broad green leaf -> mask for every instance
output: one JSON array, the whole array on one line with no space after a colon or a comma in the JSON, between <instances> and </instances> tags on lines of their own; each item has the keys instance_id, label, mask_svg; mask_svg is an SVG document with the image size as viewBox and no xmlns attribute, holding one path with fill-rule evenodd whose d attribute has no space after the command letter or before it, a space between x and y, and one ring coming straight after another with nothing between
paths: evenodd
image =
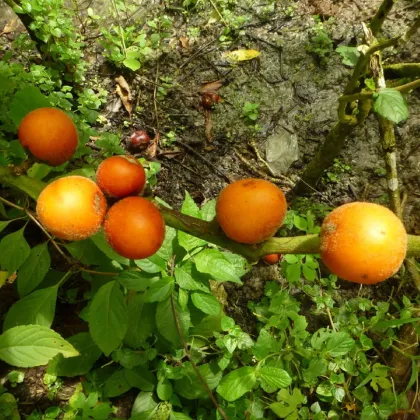
<instances>
[{"instance_id":1,"label":"broad green leaf","mask_svg":"<svg viewBox=\"0 0 420 420\"><path fill-rule=\"evenodd\" d=\"M44 243L38 245L31 249L29 257L18 270L17 285L19 295L22 297L26 295L36 288L42 281L50 268L51 260L48 249L48 243Z\"/></svg>"},{"instance_id":2,"label":"broad green leaf","mask_svg":"<svg viewBox=\"0 0 420 420\"><path fill-rule=\"evenodd\" d=\"M173 391L173 387L171 382L167 379L162 380L158 383L156 391L158 396L161 401L168 401L172 395Z\"/></svg>"},{"instance_id":3,"label":"broad green leaf","mask_svg":"<svg viewBox=\"0 0 420 420\"><path fill-rule=\"evenodd\" d=\"M122 369L115 372L109 377L105 383L104 391L107 397L111 398L116 397L123 394L132 388L132 386L129 382L125 374L125 369Z\"/></svg>"},{"instance_id":4,"label":"broad green leaf","mask_svg":"<svg viewBox=\"0 0 420 420\"><path fill-rule=\"evenodd\" d=\"M292 379L288 373L284 370L279 368L268 366L264 366L258 370L258 375L262 381L266 382L270 386L276 389L281 388L286 388L292 383Z\"/></svg>"},{"instance_id":5,"label":"broad green leaf","mask_svg":"<svg viewBox=\"0 0 420 420\"><path fill-rule=\"evenodd\" d=\"M85 332L82 332L68 338L67 341L79 352L78 356L68 358L64 358L61 354L58 355L49 363L48 372L60 376L72 377L85 375L90 371L96 361L98 360L102 353L101 351L93 341L89 333Z\"/></svg>"},{"instance_id":6,"label":"broad green leaf","mask_svg":"<svg viewBox=\"0 0 420 420\"><path fill-rule=\"evenodd\" d=\"M234 401L241 397L246 393L252 390L256 382L257 378L256 372L254 367L246 366L247 367L242 367L231 372L227 375L223 377L218 386L217 389L218 394L222 396L225 400L230 401Z\"/></svg>"},{"instance_id":7,"label":"broad green leaf","mask_svg":"<svg viewBox=\"0 0 420 420\"><path fill-rule=\"evenodd\" d=\"M374 328L383 329L385 329L403 325L408 323L412 323L419 322L420 318L408 318L406 319L397 319L381 321L375 324L374 323Z\"/></svg>"},{"instance_id":8,"label":"broad green leaf","mask_svg":"<svg viewBox=\"0 0 420 420\"><path fill-rule=\"evenodd\" d=\"M145 292L144 297L144 302L161 302L168 298L174 289L175 281L173 277L164 277L151 285L149 289Z\"/></svg>"},{"instance_id":9,"label":"broad green leaf","mask_svg":"<svg viewBox=\"0 0 420 420\"><path fill-rule=\"evenodd\" d=\"M188 290L197 290L209 293L210 289L208 283L208 276L205 275L197 271L194 263L190 260L189 260L179 268L179 266L175 267L174 273L177 284L182 288Z\"/></svg>"},{"instance_id":10,"label":"broad green leaf","mask_svg":"<svg viewBox=\"0 0 420 420\"><path fill-rule=\"evenodd\" d=\"M50 327L54 319L57 294L57 287L53 286L48 288L42 289L34 292L17 301L10 309L7 314L4 322L3 329L5 331L20 325L39 325L47 327Z\"/></svg>"},{"instance_id":11,"label":"broad green leaf","mask_svg":"<svg viewBox=\"0 0 420 420\"><path fill-rule=\"evenodd\" d=\"M198 377L190 362L186 362L184 365L184 377L179 380L174 381L175 390L177 394L186 399L191 400L202 398L206 398L208 395L202 383ZM215 362L208 363L198 366L198 370L210 389L211 390L215 389L220 382L223 375L222 372Z\"/></svg>"},{"instance_id":12,"label":"broad green leaf","mask_svg":"<svg viewBox=\"0 0 420 420\"><path fill-rule=\"evenodd\" d=\"M117 278L117 281L129 290L137 291L142 292L146 290L154 283L159 280L160 276L153 274L147 273L143 271L139 271L125 270L120 273Z\"/></svg>"},{"instance_id":13,"label":"broad green leaf","mask_svg":"<svg viewBox=\"0 0 420 420\"><path fill-rule=\"evenodd\" d=\"M213 249L206 249L194 256L194 262L195 260L197 270L202 273L210 274L215 280L222 281L228 281L236 283L242 284L240 279L235 272L235 268L221 252L217 250Z\"/></svg>"},{"instance_id":14,"label":"broad green leaf","mask_svg":"<svg viewBox=\"0 0 420 420\"><path fill-rule=\"evenodd\" d=\"M152 273L150 274L165 272L167 262L156 254L146 259L138 260L134 261L137 266L147 273Z\"/></svg>"},{"instance_id":15,"label":"broad green leaf","mask_svg":"<svg viewBox=\"0 0 420 420\"><path fill-rule=\"evenodd\" d=\"M144 303L144 294L138 293L128 302L128 328L123 342L133 348L140 348L144 342L152 333L155 328L155 322L156 304Z\"/></svg>"},{"instance_id":16,"label":"broad green leaf","mask_svg":"<svg viewBox=\"0 0 420 420\"><path fill-rule=\"evenodd\" d=\"M156 325L158 330L162 336L176 346L180 348L182 344L175 320L171 301L171 297L166 298L163 302L159 302L156 311ZM179 322L184 340L187 340L190 323L190 315L188 310L182 310L175 297L174 296L175 305L174 309Z\"/></svg>"},{"instance_id":17,"label":"broad green leaf","mask_svg":"<svg viewBox=\"0 0 420 420\"><path fill-rule=\"evenodd\" d=\"M374 111L384 118L385 118L395 123L398 123L408 118L408 107L404 97L400 92L395 89L389 88L381 88L378 93L374 94Z\"/></svg>"},{"instance_id":18,"label":"broad green leaf","mask_svg":"<svg viewBox=\"0 0 420 420\"><path fill-rule=\"evenodd\" d=\"M218 315L221 310L221 306L219 302L216 297L210 294L195 292L191 294L191 298L194 305L203 312L209 315Z\"/></svg>"},{"instance_id":19,"label":"broad green leaf","mask_svg":"<svg viewBox=\"0 0 420 420\"><path fill-rule=\"evenodd\" d=\"M292 420L298 419L298 408L300 405L305 403L306 399L300 390L294 387L292 394L291 394L285 389L280 390L278 394L277 393L278 399L282 402L278 402L270 404L269 407L275 414L281 418L286 418Z\"/></svg>"},{"instance_id":20,"label":"broad green leaf","mask_svg":"<svg viewBox=\"0 0 420 420\"><path fill-rule=\"evenodd\" d=\"M0 260L1 268L8 271L9 274L12 274L21 267L30 254L30 248L23 235L24 233L24 228L21 229L6 236L0 241L0 252L1 258Z\"/></svg>"},{"instance_id":21,"label":"broad green leaf","mask_svg":"<svg viewBox=\"0 0 420 420\"><path fill-rule=\"evenodd\" d=\"M84 240L71 242L65 246L72 256L72 257L86 265L99 265L108 261L107 257L97 246L90 238Z\"/></svg>"},{"instance_id":22,"label":"broad green leaf","mask_svg":"<svg viewBox=\"0 0 420 420\"><path fill-rule=\"evenodd\" d=\"M124 369L124 374L127 379L128 383L132 386L140 389L143 391L152 391L155 389L157 381L155 376L149 369L141 367L137 367L132 369Z\"/></svg>"},{"instance_id":23,"label":"broad green leaf","mask_svg":"<svg viewBox=\"0 0 420 420\"><path fill-rule=\"evenodd\" d=\"M303 377L305 381L309 384L314 384L317 382L317 378L324 375L327 371L327 362L325 359L321 358L315 358L310 361L309 364L308 368L303 370Z\"/></svg>"},{"instance_id":24,"label":"broad green leaf","mask_svg":"<svg viewBox=\"0 0 420 420\"><path fill-rule=\"evenodd\" d=\"M38 108L46 107L50 107L51 103L47 97L41 93L40 89L34 86L27 86L15 93L10 104L10 116L17 129L18 128L23 118L30 112Z\"/></svg>"},{"instance_id":25,"label":"broad green leaf","mask_svg":"<svg viewBox=\"0 0 420 420\"><path fill-rule=\"evenodd\" d=\"M99 402L98 404L94 406L90 413L93 419L98 420L107 420L110 418L110 414L113 412L113 408L110 403Z\"/></svg>"},{"instance_id":26,"label":"broad green leaf","mask_svg":"<svg viewBox=\"0 0 420 420\"><path fill-rule=\"evenodd\" d=\"M26 174L31 178L41 180L45 177L52 171L53 171L53 167L50 166L46 164L38 163L34 163L29 169Z\"/></svg>"},{"instance_id":27,"label":"broad green leaf","mask_svg":"<svg viewBox=\"0 0 420 420\"><path fill-rule=\"evenodd\" d=\"M213 337L214 332L221 332L221 315L210 315L203 318L198 324L194 324L194 326L191 330L191 335L194 335L206 337Z\"/></svg>"},{"instance_id":28,"label":"broad green leaf","mask_svg":"<svg viewBox=\"0 0 420 420\"><path fill-rule=\"evenodd\" d=\"M47 364L55 356L60 353L65 357L70 357L79 355L78 351L58 334L52 330L46 327L37 325L26 325L12 328L0 335L0 359L13 366L22 367L33 367Z\"/></svg>"},{"instance_id":29,"label":"broad green leaf","mask_svg":"<svg viewBox=\"0 0 420 420\"><path fill-rule=\"evenodd\" d=\"M160 257L164 260L167 261L171 258L174 253L174 242L175 240L177 235L176 230L168 226L166 226L165 231L165 236L164 241L162 245L157 252L156 255Z\"/></svg>"},{"instance_id":30,"label":"broad green leaf","mask_svg":"<svg viewBox=\"0 0 420 420\"><path fill-rule=\"evenodd\" d=\"M357 47L342 46L338 46L340 47L336 48L336 52L337 52L341 55L343 64L352 67L354 67L356 64L360 55L360 53L357 49Z\"/></svg>"},{"instance_id":31,"label":"broad green leaf","mask_svg":"<svg viewBox=\"0 0 420 420\"><path fill-rule=\"evenodd\" d=\"M141 65L140 61L134 58L126 58L123 60L123 64L132 71L136 71L140 69Z\"/></svg>"},{"instance_id":32,"label":"broad green leaf","mask_svg":"<svg viewBox=\"0 0 420 420\"><path fill-rule=\"evenodd\" d=\"M7 220L9 221L0 221L0 232L5 229L8 225L8 224L12 222L12 220Z\"/></svg>"},{"instance_id":33,"label":"broad green leaf","mask_svg":"<svg viewBox=\"0 0 420 420\"><path fill-rule=\"evenodd\" d=\"M350 336L347 332L337 332L332 335L328 341L325 349L327 353L328 353L333 357L337 357L345 355L355 347L355 341Z\"/></svg>"},{"instance_id":34,"label":"broad green leaf","mask_svg":"<svg viewBox=\"0 0 420 420\"><path fill-rule=\"evenodd\" d=\"M224 250L223 254L226 259L231 263L235 271L236 276L241 277L251 270L252 266L250 263L248 263L246 259L240 255L225 251Z\"/></svg>"},{"instance_id":35,"label":"broad green leaf","mask_svg":"<svg viewBox=\"0 0 420 420\"><path fill-rule=\"evenodd\" d=\"M146 411L152 410L157 407L157 403L154 399L153 394L152 392L147 392L141 391L137 396L132 408L131 415L133 416L137 414L139 414Z\"/></svg>"},{"instance_id":36,"label":"broad green leaf","mask_svg":"<svg viewBox=\"0 0 420 420\"><path fill-rule=\"evenodd\" d=\"M100 288L94 297L90 306L89 315L89 328L92 338L98 346L107 356L121 344L123 339L126 334L129 320L127 307L119 284L115 281L111 281Z\"/></svg>"}]
</instances>

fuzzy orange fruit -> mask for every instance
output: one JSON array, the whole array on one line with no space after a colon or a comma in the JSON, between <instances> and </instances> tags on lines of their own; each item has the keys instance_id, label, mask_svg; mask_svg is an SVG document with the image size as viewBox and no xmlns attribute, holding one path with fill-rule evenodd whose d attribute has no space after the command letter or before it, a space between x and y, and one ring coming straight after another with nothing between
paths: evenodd
<instances>
[{"instance_id":1,"label":"fuzzy orange fruit","mask_svg":"<svg viewBox=\"0 0 420 420\"><path fill-rule=\"evenodd\" d=\"M268 181L260 179L244 179L235 182L223 189L218 198L216 206L216 216L219 224L226 235L233 240L241 243L254 244L261 242L273 236L282 224L287 211L287 203L283 192L275 185Z\"/></svg>"},{"instance_id":2,"label":"fuzzy orange fruit","mask_svg":"<svg viewBox=\"0 0 420 420\"><path fill-rule=\"evenodd\" d=\"M98 185L105 194L111 197L120 198L126 197L130 195L137 195L142 191L146 181L146 175L143 167L133 156L112 156L112 157L105 159L99 166L96 173L96 180Z\"/></svg>"},{"instance_id":3,"label":"fuzzy orange fruit","mask_svg":"<svg viewBox=\"0 0 420 420\"><path fill-rule=\"evenodd\" d=\"M140 197L126 197L115 204L111 207L106 216L104 224L104 229L106 238L111 247L120 255L132 259L143 259L152 255L158 251L163 242L165 234L165 224L162 216L159 211L151 202L144 198Z\"/></svg>"},{"instance_id":4,"label":"fuzzy orange fruit","mask_svg":"<svg viewBox=\"0 0 420 420\"><path fill-rule=\"evenodd\" d=\"M47 231L62 239L73 241L86 239L96 233L100 228L106 213L107 207L106 201L102 192L96 184L91 180L87 178L79 176L67 176L54 181L48 185L41 193L37 201L36 211L40 221Z\"/></svg>"},{"instance_id":5,"label":"fuzzy orange fruit","mask_svg":"<svg viewBox=\"0 0 420 420\"><path fill-rule=\"evenodd\" d=\"M353 202L339 207L332 211L325 219L322 225L320 235L320 254L323 261L332 272L342 279L361 284L376 284L394 275L400 267L406 255L407 243L407 235L404 226L400 220L391 210L378 204L362 202Z\"/></svg>"},{"instance_id":6,"label":"fuzzy orange fruit","mask_svg":"<svg viewBox=\"0 0 420 420\"><path fill-rule=\"evenodd\" d=\"M39 108L28 113L23 119L18 130L18 137L23 148L27 149L36 158L46 163L51 166L58 166L66 162L73 156L78 144L78 137L77 130L73 122L69 116L61 110L53 108Z\"/></svg>"}]
</instances>

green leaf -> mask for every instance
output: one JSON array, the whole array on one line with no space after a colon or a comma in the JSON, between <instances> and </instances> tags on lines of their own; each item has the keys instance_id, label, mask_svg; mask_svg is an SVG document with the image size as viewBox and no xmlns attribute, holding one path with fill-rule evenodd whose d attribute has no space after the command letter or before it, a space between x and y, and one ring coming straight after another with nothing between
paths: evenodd
<instances>
[{"instance_id":1,"label":"green leaf","mask_svg":"<svg viewBox=\"0 0 420 420\"><path fill-rule=\"evenodd\" d=\"M194 256L194 262L195 260L197 270L202 273L210 274L215 280L222 281L228 281L240 284L242 284L240 279L235 272L235 268L221 252L217 250L213 249L206 249Z\"/></svg>"},{"instance_id":2,"label":"green leaf","mask_svg":"<svg viewBox=\"0 0 420 420\"><path fill-rule=\"evenodd\" d=\"M156 311L156 325L158 330L163 337L178 347L181 347L182 343L180 339L175 320L171 302L171 297L166 298L163 302L159 302ZM175 305L175 309L183 337L186 341L188 337L188 332L190 324L190 315L188 310L182 310L174 296Z\"/></svg>"},{"instance_id":3,"label":"green leaf","mask_svg":"<svg viewBox=\"0 0 420 420\"><path fill-rule=\"evenodd\" d=\"M144 294L138 293L128 301L128 316L129 318L127 332L124 338L124 343L135 349L141 347L144 342L153 332L155 328L155 321L156 305L147 303L144 302Z\"/></svg>"},{"instance_id":4,"label":"green leaf","mask_svg":"<svg viewBox=\"0 0 420 420\"><path fill-rule=\"evenodd\" d=\"M133 416L137 414L139 414L146 411L152 410L157 407L157 402L154 400L152 392L147 392L141 391L137 396L132 408L131 415Z\"/></svg>"},{"instance_id":5,"label":"green leaf","mask_svg":"<svg viewBox=\"0 0 420 420\"><path fill-rule=\"evenodd\" d=\"M395 89L389 88L381 88L378 93L374 94L374 111L384 118L385 118L395 123L398 123L408 118L408 107L404 97L400 92Z\"/></svg>"},{"instance_id":6,"label":"green leaf","mask_svg":"<svg viewBox=\"0 0 420 420\"><path fill-rule=\"evenodd\" d=\"M51 260L48 249L48 242L40 244L31 249L28 259L23 264L18 270L17 285L19 295L22 297L26 295L36 288L42 281L50 268Z\"/></svg>"},{"instance_id":7,"label":"green leaf","mask_svg":"<svg viewBox=\"0 0 420 420\"><path fill-rule=\"evenodd\" d=\"M207 202L202 206L201 211L202 219L206 221L211 221L215 218L216 214L216 200L211 200Z\"/></svg>"},{"instance_id":8,"label":"green leaf","mask_svg":"<svg viewBox=\"0 0 420 420\"><path fill-rule=\"evenodd\" d=\"M101 402L96 405L93 408L90 413L93 419L98 420L106 420L110 418L110 414L114 411L113 410L112 406L108 403Z\"/></svg>"},{"instance_id":9,"label":"green leaf","mask_svg":"<svg viewBox=\"0 0 420 420\"><path fill-rule=\"evenodd\" d=\"M217 389L218 394L222 396L225 400L230 401L234 401L241 397L246 393L252 390L256 382L257 378L256 372L254 367L247 366L235 370L231 372L227 375L223 377L218 386Z\"/></svg>"},{"instance_id":10,"label":"green leaf","mask_svg":"<svg viewBox=\"0 0 420 420\"><path fill-rule=\"evenodd\" d=\"M50 327L54 318L57 295L57 286L42 289L34 292L21 299L12 306L8 312L4 321L3 330L5 331L20 325L41 325L46 327Z\"/></svg>"},{"instance_id":11,"label":"green leaf","mask_svg":"<svg viewBox=\"0 0 420 420\"><path fill-rule=\"evenodd\" d=\"M336 332L330 337L328 341L325 349L327 353L328 353L333 357L337 357L345 355L355 347L355 341L351 338L349 334L345 332Z\"/></svg>"},{"instance_id":12,"label":"green leaf","mask_svg":"<svg viewBox=\"0 0 420 420\"><path fill-rule=\"evenodd\" d=\"M13 366L22 367L33 367L47 364L48 361L60 353L65 357L77 356L78 352L73 346L66 341L58 334L49 328L37 325L27 325L13 328L0 335L0 359Z\"/></svg>"},{"instance_id":13,"label":"green leaf","mask_svg":"<svg viewBox=\"0 0 420 420\"><path fill-rule=\"evenodd\" d=\"M50 361L48 369L48 373L53 373L58 376L72 377L85 375L90 371L96 361L98 360L102 353L92 339L89 333L84 332L71 336L67 340L79 353L79 355L74 357L65 358L60 354Z\"/></svg>"},{"instance_id":14,"label":"green leaf","mask_svg":"<svg viewBox=\"0 0 420 420\"><path fill-rule=\"evenodd\" d=\"M219 302L215 296L208 294L201 293L197 292L191 293L191 298L194 305L203 312L209 315L218 315L221 311L221 307Z\"/></svg>"},{"instance_id":15,"label":"green leaf","mask_svg":"<svg viewBox=\"0 0 420 420\"><path fill-rule=\"evenodd\" d=\"M118 262L124 265L130 265L130 260L126 258L121 256L114 251L106 241L103 229L101 229L98 233L94 235L89 238L98 248L101 251L110 259Z\"/></svg>"},{"instance_id":16,"label":"green leaf","mask_svg":"<svg viewBox=\"0 0 420 420\"><path fill-rule=\"evenodd\" d=\"M131 386L141 389L143 391L153 391L156 386L156 377L149 369L141 367L137 367L132 369L124 369L124 372L127 379Z\"/></svg>"},{"instance_id":17,"label":"green leaf","mask_svg":"<svg viewBox=\"0 0 420 420\"><path fill-rule=\"evenodd\" d=\"M278 402L270 404L269 407L275 414L281 418L286 418L289 420L293 420L298 419L298 406L305 403L306 399L298 388L294 388L292 394L291 394L285 389L280 390L278 394L278 399L282 402Z\"/></svg>"},{"instance_id":18,"label":"green leaf","mask_svg":"<svg viewBox=\"0 0 420 420\"><path fill-rule=\"evenodd\" d=\"M161 273L165 272L166 268L166 261L162 258L155 254L147 259L137 260L134 261L137 266L147 273Z\"/></svg>"},{"instance_id":19,"label":"green leaf","mask_svg":"<svg viewBox=\"0 0 420 420\"><path fill-rule=\"evenodd\" d=\"M47 107L52 106L49 100L46 96L42 94L39 88L32 86L27 86L22 89L14 94L10 104L10 116L16 128L18 128L23 118L30 112L38 108Z\"/></svg>"},{"instance_id":20,"label":"green leaf","mask_svg":"<svg viewBox=\"0 0 420 420\"><path fill-rule=\"evenodd\" d=\"M210 289L208 285L208 277L198 272L196 268L194 263L190 259L184 264L180 267L176 266L174 271L175 279L178 285L182 288L188 290L197 290L209 293Z\"/></svg>"},{"instance_id":21,"label":"green leaf","mask_svg":"<svg viewBox=\"0 0 420 420\"><path fill-rule=\"evenodd\" d=\"M325 359L321 358L315 358L310 361L307 369L303 370L303 377L305 381L309 384L314 384L317 382L317 378L320 376L326 375L325 374L327 370L327 363Z\"/></svg>"},{"instance_id":22,"label":"green leaf","mask_svg":"<svg viewBox=\"0 0 420 420\"><path fill-rule=\"evenodd\" d=\"M151 285L149 289L145 292L144 297L144 302L161 302L168 298L174 289L175 281L173 277L164 277Z\"/></svg>"},{"instance_id":23,"label":"green leaf","mask_svg":"<svg viewBox=\"0 0 420 420\"><path fill-rule=\"evenodd\" d=\"M189 361L184 364L184 377L179 380L174 381L175 385L175 392L185 399L194 400L201 398L206 398L208 395L203 385ZM215 362L207 363L197 367L201 375L206 382L210 390L216 389L224 373L219 368Z\"/></svg>"},{"instance_id":24,"label":"green leaf","mask_svg":"<svg viewBox=\"0 0 420 420\"><path fill-rule=\"evenodd\" d=\"M284 370L279 368L268 366L264 366L258 370L258 374L261 380L265 382L270 386L276 389L281 388L286 388L292 383L292 379L288 373Z\"/></svg>"},{"instance_id":25,"label":"green leaf","mask_svg":"<svg viewBox=\"0 0 420 420\"><path fill-rule=\"evenodd\" d=\"M156 391L158 396L160 400L165 401L169 400L172 395L173 391L172 383L167 379L163 379L165 380L159 382L157 386L157 390Z\"/></svg>"},{"instance_id":26,"label":"green leaf","mask_svg":"<svg viewBox=\"0 0 420 420\"><path fill-rule=\"evenodd\" d=\"M117 281L122 285L129 290L138 291L142 292L147 290L150 286L160 278L158 275L154 274L147 273L143 271L138 271L126 270L118 274Z\"/></svg>"},{"instance_id":27,"label":"green leaf","mask_svg":"<svg viewBox=\"0 0 420 420\"><path fill-rule=\"evenodd\" d=\"M134 58L126 58L123 60L123 64L132 71L136 71L140 69L141 65L140 61Z\"/></svg>"},{"instance_id":28,"label":"green leaf","mask_svg":"<svg viewBox=\"0 0 420 420\"><path fill-rule=\"evenodd\" d=\"M24 233L24 226L23 228L4 237L0 242L0 253L1 257L0 264L2 269L7 270L9 274L13 274L17 270L18 270L30 255L30 248L23 235Z\"/></svg>"},{"instance_id":29,"label":"green leaf","mask_svg":"<svg viewBox=\"0 0 420 420\"><path fill-rule=\"evenodd\" d=\"M111 281L100 288L93 298L89 311L89 328L92 338L98 346L107 356L120 345L127 331L129 323L127 306L119 285L116 281Z\"/></svg>"},{"instance_id":30,"label":"green leaf","mask_svg":"<svg viewBox=\"0 0 420 420\"><path fill-rule=\"evenodd\" d=\"M356 64L360 55L360 54L356 47L341 46L337 48L336 49L336 53L337 52L341 55L343 64L352 67L354 67Z\"/></svg>"},{"instance_id":31,"label":"green leaf","mask_svg":"<svg viewBox=\"0 0 420 420\"><path fill-rule=\"evenodd\" d=\"M74 241L64 246L69 251L73 258L87 265L100 265L103 263L107 263L109 260L106 255L102 252L90 238L84 240L78 241Z\"/></svg>"},{"instance_id":32,"label":"green leaf","mask_svg":"<svg viewBox=\"0 0 420 420\"><path fill-rule=\"evenodd\" d=\"M9 221L0 221L0 232L5 229L8 225L8 224L12 222L12 220L7 220ZM3 217L7 217L7 213L6 215L2 215Z\"/></svg>"},{"instance_id":33,"label":"green leaf","mask_svg":"<svg viewBox=\"0 0 420 420\"><path fill-rule=\"evenodd\" d=\"M132 388L132 386L129 382L125 374L125 369L122 369L115 372L106 380L105 384L104 391L107 397L111 398L116 397L123 394Z\"/></svg>"},{"instance_id":34,"label":"green leaf","mask_svg":"<svg viewBox=\"0 0 420 420\"><path fill-rule=\"evenodd\" d=\"M165 236L163 244L161 246L157 252L156 255L160 257L164 260L167 261L171 258L174 253L174 243L177 235L176 230L168 226L166 226L165 231Z\"/></svg>"}]
</instances>

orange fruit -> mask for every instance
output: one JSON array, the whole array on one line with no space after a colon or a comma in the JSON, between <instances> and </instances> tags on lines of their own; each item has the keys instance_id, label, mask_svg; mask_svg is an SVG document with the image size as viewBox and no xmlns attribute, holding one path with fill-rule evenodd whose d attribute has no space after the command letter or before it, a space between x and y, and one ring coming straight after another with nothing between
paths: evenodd
<instances>
[{"instance_id":1,"label":"orange fruit","mask_svg":"<svg viewBox=\"0 0 420 420\"><path fill-rule=\"evenodd\" d=\"M104 193L111 197L122 198L131 195L137 195L143 190L146 180L145 172L143 167L133 156L112 156L112 157L105 159L99 166L96 173L96 180L98 185Z\"/></svg>"},{"instance_id":2,"label":"orange fruit","mask_svg":"<svg viewBox=\"0 0 420 420\"><path fill-rule=\"evenodd\" d=\"M320 254L323 261L332 272L342 279L361 284L376 284L394 275L399 269L406 255L407 243L407 235L404 226L400 220L391 210L378 204L362 202L353 202L339 207L332 211L325 219L322 225L320 235Z\"/></svg>"},{"instance_id":3,"label":"orange fruit","mask_svg":"<svg viewBox=\"0 0 420 420\"><path fill-rule=\"evenodd\" d=\"M78 135L77 130L72 120L66 113L58 109L52 108L39 108L28 113L23 119L18 130L18 137L23 148L27 149L36 158L46 163L51 166L58 166L66 162L73 156L78 144Z\"/></svg>"},{"instance_id":4,"label":"orange fruit","mask_svg":"<svg viewBox=\"0 0 420 420\"><path fill-rule=\"evenodd\" d=\"M106 216L104 224L104 229L106 238L111 247L120 255L132 259L143 259L152 255L158 251L163 242L165 234L165 224L162 216L158 209L147 199L140 197L126 197L115 204L110 208Z\"/></svg>"},{"instance_id":5,"label":"orange fruit","mask_svg":"<svg viewBox=\"0 0 420 420\"><path fill-rule=\"evenodd\" d=\"M281 255L279 254L268 254L263 257L263 260L268 264L273 265L277 264L280 260Z\"/></svg>"},{"instance_id":6,"label":"orange fruit","mask_svg":"<svg viewBox=\"0 0 420 420\"><path fill-rule=\"evenodd\" d=\"M102 192L96 184L88 178L77 176L67 176L54 181L48 185L41 193L37 201L36 211L41 224L52 234L62 239L73 241L86 239L96 233L100 228L106 213L107 206L105 198Z\"/></svg>"},{"instance_id":7,"label":"orange fruit","mask_svg":"<svg viewBox=\"0 0 420 420\"><path fill-rule=\"evenodd\" d=\"M287 203L283 192L275 185L268 181L260 179L244 179L235 182L223 189L218 198L216 206L216 214L217 220L225 234L231 239L238 242L250 244L255 244L263 241L273 236L282 224L287 211Z\"/></svg>"}]
</instances>

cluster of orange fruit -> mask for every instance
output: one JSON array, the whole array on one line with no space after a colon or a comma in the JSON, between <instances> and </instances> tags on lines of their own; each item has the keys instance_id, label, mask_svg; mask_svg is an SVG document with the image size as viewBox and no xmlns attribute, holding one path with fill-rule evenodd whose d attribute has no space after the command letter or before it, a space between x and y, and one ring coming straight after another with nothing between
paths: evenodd
<instances>
[{"instance_id":1,"label":"cluster of orange fruit","mask_svg":"<svg viewBox=\"0 0 420 420\"><path fill-rule=\"evenodd\" d=\"M147 258L157 252L164 240L165 226L163 218L159 211L149 200L138 196L144 188L146 179L142 165L131 156L115 156L104 160L99 166L96 175L96 182L80 176L67 176L51 182L40 194L37 204L37 213L40 221L47 230L58 237L67 240L83 240L96 233L103 224L107 241L118 254L133 259ZM355 202L338 207L325 218L320 231L320 256L324 263L333 273L346 280L364 284L374 284L389 278L397 272L405 258L407 245L407 236L404 226L395 214L385 207L373 203ZM260 243L272 237L282 225L287 212L287 203L283 192L273 183L260 179L245 179L229 184L219 195L216 206L216 218L226 236L237 242L253 245ZM54 167L72 158L78 144L77 131L71 119L62 111L52 108L41 108L29 113L21 122L18 135L22 145L36 158ZM268 263L275 264L280 258L277 253L264 257ZM107 197L119 200L107 210Z\"/></svg>"}]
</instances>

